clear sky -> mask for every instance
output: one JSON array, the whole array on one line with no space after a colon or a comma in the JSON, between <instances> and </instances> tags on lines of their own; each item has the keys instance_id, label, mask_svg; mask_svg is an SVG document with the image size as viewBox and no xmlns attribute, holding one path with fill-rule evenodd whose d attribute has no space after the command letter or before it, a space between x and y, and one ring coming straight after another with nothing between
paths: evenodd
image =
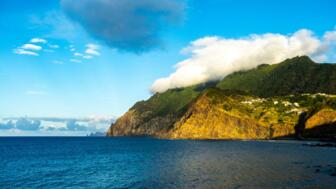
<instances>
[{"instance_id":1,"label":"clear sky","mask_svg":"<svg viewBox=\"0 0 336 189\"><path fill-rule=\"evenodd\" d=\"M326 31L334 30L336 23L336 0L284 0L280 1L244 0L191 0L185 1L165 0L161 1L141 0L137 3L127 0L121 3L115 0L81 1L66 0L62 1L56 0L1 0L0 6L0 117L17 117L21 116L38 117L75 117L98 116L118 116L128 110L136 101L146 99L151 95L150 88L156 79L165 77L175 71L175 64L189 57L180 51L195 40L209 36L219 36L223 38L240 38L253 34L276 33L284 35L289 35L301 29L307 29L315 33L317 38L322 38Z\"/></svg>"}]
</instances>

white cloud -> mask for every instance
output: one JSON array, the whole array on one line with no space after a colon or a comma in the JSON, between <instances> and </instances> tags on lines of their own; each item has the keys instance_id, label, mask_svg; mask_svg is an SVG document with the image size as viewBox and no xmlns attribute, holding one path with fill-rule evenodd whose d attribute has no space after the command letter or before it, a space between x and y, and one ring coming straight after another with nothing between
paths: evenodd
<instances>
[{"instance_id":1,"label":"white cloud","mask_svg":"<svg viewBox=\"0 0 336 189\"><path fill-rule=\"evenodd\" d=\"M61 129L63 128L66 129L66 122L62 121L53 121L45 120L41 120L41 128L46 129L50 128Z\"/></svg>"},{"instance_id":2,"label":"white cloud","mask_svg":"<svg viewBox=\"0 0 336 189\"><path fill-rule=\"evenodd\" d=\"M70 59L70 62L77 63L82 63L82 61L77 59Z\"/></svg>"},{"instance_id":3,"label":"white cloud","mask_svg":"<svg viewBox=\"0 0 336 189\"><path fill-rule=\"evenodd\" d=\"M29 51L22 49L15 49L12 51L16 54L25 55L35 56L39 56L39 54L35 52Z\"/></svg>"},{"instance_id":4,"label":"white cloud","mask_svg":"<svg viewBox=\"0 0 336 189\"><path fill-rule=\"evenodd\" d=\"M32 43L45 43L43 44L47 43L47 40L40 38L33 38L29 41Z\"/></svg>"},{"instance_id":5,"label":"white cloud","mask_svg":"<svg viewBox=\"0 0 336 189\"><path fill-rule=\"evenodd\" d=\"M52 49L56 49L60 47L57 45L49 44L47 40L40 38L32 38L29 42L31 43L24 44L21 46L15 49L14 48L14 53L19 54L30 55L34 56L38 56L39 54L32 51L41 51L41 50L45 52L50 53L54 52L56 51ZM45 49L41 46L40 45L36 45L36 43L46 44L50 49Z\"/></svg>"},{"instance_id":6,"label":"white cloud","mask_svg":"<svg viewBox=\"0 0 336 189\"><path fill-rule=\"evenodd\" d=\"M90 55L86 55L81 53L76 52L72 55L83 58L84 59L91 59L94 57Z\"/></svg>"},{"instance_id":7,"label":"white cloud","mask_svg":"<svg viewBox=\"0 0 336 189\"><path fill-rule=\"evenodd\" d=\"M331 42L335 42L336 40L336 26L334 31L327 31L324 35L324 40L329 43Z\"/></svg>"},{"instance_id":8,"label":"white cloud","mask_svg":"<svg viewBox=\"0 0 336 189\"><path fill-rule=\"evenodd\" d=\"M87 49L85 52L85 53L98 56L101 54L97 51L92 49Z\"/></svg>"},{"instance_id":9,"label":"white cloud","mask_svg":"<svg viewBox=\"0 0 336 189\"><path fill-rule=\"evenodd\" d=\"M37 45L31 44L25 44L23 45L19 48L27 50L38 51L42 49L42 47Z\"/></svg>"},{"instance_id":10,"label":"white cloud","mask_svg":"<svg viewBox=\"0 0 336 189\"><path fill-rule=\"evenodd\" d=\"M42 47L34 44L28 44L30 43L26 44L25 44L20 47L17 48L12 51L16 54L25 55L35 56L39 56L40 55L36 52L33 51L38 51L42 50Z\"/></svg>"},{"instance_id":11,"label":"white cloud","mask_svg":"<svg viewBox=\"0 0 336 189\"><path fill-rule=\"evenodd\" d=\"M99 53L98 51L100 47L101 46L99 46L95 44L87 44L86 47L86 49L84 53L74 52L73 55L77 57L80 57L84 59L92 59L94 55L95 56L99 56L100 55L100 51ZM73 45L68 46L70 47L70 51L75 51L75 49Z\"/></svg>"},{"instance_id":12,"label":"white cloud","mask_svg":"<svg viewBox=\"0 0 336 189\"><path fill-rule=\"evenodd\" d=\"M99 53L98 51L100 47L98 45L94 44L88 44L86 45L87 49L85 51L86 54L98 56L100 55L100 51Z\"/></svg>"},{"instance_id":13,"label":"white cloud","mask_svg":"<svg viewBox=\"0 0 336 189\"><path fill-rule=\"evenodd\" d=\"M188 86L213 80L218 80L236 71L250 69L264 63L273 64L278 63L287 58L303 55L308 55L317 61L324 61L330 59L329 54L330 46L336 42L336 31L326 32L322 39L315 36L310 30L302 29L290 35L275 34L269 33L261 35L251 35L247 37L235 39L236 38L205 37L192 42L188 47L184 48L181 52L185 54L190 54L190 57L176 64L176 68L175 72L164 78L157 79L151 87L152 92L163 92L168 89Z\"/></svg>"}]
</instances>

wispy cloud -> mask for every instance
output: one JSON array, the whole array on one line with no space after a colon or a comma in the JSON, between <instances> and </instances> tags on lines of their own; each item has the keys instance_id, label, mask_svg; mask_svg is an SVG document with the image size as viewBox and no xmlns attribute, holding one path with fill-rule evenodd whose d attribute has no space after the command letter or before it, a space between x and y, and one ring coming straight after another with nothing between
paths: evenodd
<instances>
[{"instance_id":1,"label":"wispy cloud","mask_svg":"<svg viewBox=\"0 0 336 189\"><path fill-rule=\"evenodd\" d=\"M86 55L81 53L76 52L75 51L74 56L80 57L84 59L90 59L94 57L90 55Z\"/></svg>"},{"instance_id":2,"label":"wispy cloud","mask_svg":"<svg viewBox=\"0 0 336 189\"><path fill-rule=\"evenodd\" d=\"M27 50L38 51L42 49L42 47L37 45L31 44L25 44L23 45L19 48Z\"/></svg>"},{"instance_id":3,"label":"wispy cloud","mask_svg":"<svg viewBox=\"0 0 336 189\"><path fill-rule=\"evenodd\" d=\"M74 45L72 44L70 45L69 46L69 50L72 52L76 51L76 49Z\"/></svg>"},{"instance_id":4,"label":"wispy cloud","mask_svg":"<svg viewBox=\"0 0 336 189\"><path fill-rule=\"evenodd\" d=\"M77 63L82 63L82 61L78 59L70 59L70 62Z\"/></svg>"},{"instance_id":5,"label":"wispy cloud","mask_svg":"<svg viewBox=\"0 0 336 189\"><path fill-rule=\"evenodd\" d=\"M22 55L39 56L40 54L44 52L48 53L52 53L56 52L59 47L60 49L60 46L56 44L51 43L45 39L39 38L33 38L31 39L30 39L29 43L24 44L15 49L13 49L13 53ZM86 44L83 51L81 52L76 52L76 48L75 48L74 44L72 44L67 47L65 47L65 49L69 49L71 52L73 57L69 57L70 62L78 63L82 63L86 60L94 58L95 56L99 56L102 54L99 52L100 46L98 45L93 43L90 43ZM51 61L55 64L63 64L63 62L53 60L55 61Z\"/></svg>"},{"instance_id":6,"label":"wispy cloud","mask_svg":"<svg viewBox=\"0 0 336 189\"><path fill-rule=\"evenodd\" d=\"M91 59L95 56L99 56L102 54L99 51L100 47L99 45L91 43L90 43L85 46L86 48L84 52L82 53L78 52L74 52L73 55L74 56L79 58L79 57L83 59ZM74 45L70 45L69 48L70 46L70 51L76 51L75 50Z\"/></svg>"},{"instance_id":7,"label":"wispy cloud","mask_svg":"<svg viewBox=\"0 0 336 189\"><path fill-rule=\"evenodd\" d=\"M86 59L92 59L94 57L90 55L84 55L83 58Z\"/></svg>"},{"instance_id":8,"label":"wispy cloud","mask_svg":"<svg viewBox=\"0 0 336 189\"><path fill-rule=\"evenodd\" d=\"M33 38L29 40L29 43L24 44L20 46L13 50L14 53L17 54L23 55L38 56L43 52L51 53L55 52L56 49L60 48L60 46L56 44L49 43L46 39L40 38Z\"/></svg>"},{"instance_id":9,"label":"wispy cloud","mask_svg":"<svg viewBox=\"0 0 336 189\"><path fill-rule=\"evenodd\" d=\"M99 53L98 51L100 47L99 45L93 44L89 43L91 44L88 44L86 45L87 49L86 48L85 53L91 55L98 56L100 55L100 51Z\"/></svg>"},{"instance_id":10,"label":"wispy cloud","mask_svg":"<svg viewBox=\"0 0 336 189\"><path fill-rule=\"evenodd\" d=\"M76 52L75 51L74 56L77 56L82 57L84 55L81 53Z\"/></svg>"},{"instance_id":11,"label":"wispy cloud","mask_svg":"<svg viewBox=\"0 0 336 189\"><path fill-rule=\"evenodd\" d=\"M22 49L18 48L20 49L15 49L12 51L16 54L23 55L38 56L39 56L39 54L35 52L31 51L29 51Z\"/></svg>"},{"instance_id":12,"label":"wispy cloud","mask_svg":"<svg viewBox=\"0 0 336 189\"><path fill-rule=\"evenodd\" d=\"M38 56L40 55L36 52L33 51L39 51L43 49L42 47L34 44L26 43L28 44L25 44L13 50L13 51L15 54L26 55L34 56Z\"/></svg>"},{"instance_id":13,"label":"wispy cloud","mask_svg":"<svg viewBox=\"0 0 336 189\"><path fill-rule=\"evenodd\" d=\"M47 43L47 40L46 40L42 38L33 38L29 41L32 43L45 43L43 44Z\"/></svg>"}]
</instances>

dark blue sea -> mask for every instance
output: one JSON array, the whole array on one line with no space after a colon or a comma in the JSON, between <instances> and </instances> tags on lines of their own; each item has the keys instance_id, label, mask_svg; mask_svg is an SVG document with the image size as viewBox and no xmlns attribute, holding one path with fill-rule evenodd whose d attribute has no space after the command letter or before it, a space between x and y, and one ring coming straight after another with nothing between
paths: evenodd
<instances>
[{"instance_id":1,"label":"dark blue sea","mask_svg":"<svg viewBox=\"0 0 336 189\"><path fill-rule=\"evenodd\" d=\"M288 141L203 141L185 140L163 140L148 138L130 138L52 137L5 137L0 139L0 188L111 188L151 188L155 189L168 188L231 188L235 189L252 188L336 188L336 148L330 147L314 147L303 145L308 142Z\"/></svg>"}]
</instances>

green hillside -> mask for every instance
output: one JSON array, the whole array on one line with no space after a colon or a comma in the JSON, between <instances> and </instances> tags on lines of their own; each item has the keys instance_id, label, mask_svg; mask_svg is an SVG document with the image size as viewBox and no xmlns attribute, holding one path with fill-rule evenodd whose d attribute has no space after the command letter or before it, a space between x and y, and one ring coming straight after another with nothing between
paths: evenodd
<instances>
[{"instance_id":1,"label":"green hillside","mask_svg":"<svg viewBox=\"0 0 336 189\"><path fill-rule=\"evenodd\" d=\"M217 87L221 89L232 89L241 90L251 94L264 97L288 95L289 94L314 93L321 93L336 94L336 65L332 64L320 64L313 62L307 55L286 60L281 63L272 65L263 65L251 70L236 72L226 77L218 83Z\"/></svg>"},{"instance_id":2,"label":"green hillside","mask_svg":"<svg viewBox=\"0 0 336 189\"><path fill-rule=\"evenodd\" d=\"M135 104L130 110L136 110L140 113L149 112L148 116L163 116L170 113L177 113L181 111L188 104L200 94L203 90L213 86L218 83L208 83L204 84L201 84L183 88L175 89L171 89L163 93L157 93L147 100L145 101L140 101Z\"/></svg>"}]
</instances>

